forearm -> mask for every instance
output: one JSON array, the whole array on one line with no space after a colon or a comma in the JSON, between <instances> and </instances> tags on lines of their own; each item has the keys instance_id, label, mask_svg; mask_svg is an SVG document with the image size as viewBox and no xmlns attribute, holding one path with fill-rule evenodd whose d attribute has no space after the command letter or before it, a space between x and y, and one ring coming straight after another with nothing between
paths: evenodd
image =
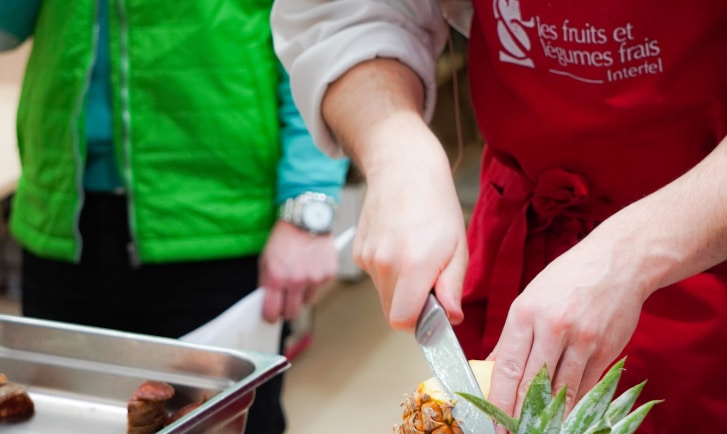
<instances>
[{"instance_id":1,"label":"forearm","mask_svg":"<svg viewBox=\"0 0 727 434\"><path fill-rule=\"evenodd\" d=\"M727 172L727 139L723 139L721 143L709 156L688 172L663 188L623 209L598 227L578 248L597 249L608 253L612 271L623 274L626 281L634 283L644 299L656 290L705 270L727 259Z\"/></svg>"},{"instance_id":2,"label":"forearm","mask_svg":"<svg viewBox=\"0 0 727 434\"><path fill-rule=\"evenodd\" d=\"M440 154L441 147L428 127L423 116L424 88L417 75L405 65L393 59L376 59L358 64L330 86L325 94L322 105L323 118L338 143L355 162L366 177L370 178L372 171L383 170L393 164L403 164L408 160L418 159L424 154Z\"/></svg>"},{"instance_id":3,"label":"forearm","mask_svg":"<svg viewBox=\"0 0 727 434\"><path fill-rule=\"evenodd\" d=\"M364 171L369 166L368 162L372 149L365 144L376 143L386 147L386 139L392 125L399 124L408 129L417 129L423 122L421 118L423 95L423 90L420 80L409 68L394 59L374 59L355 66L329 87L322 102L323 118L337 140L344 149L360 166Z\"/></svg>"}]
</instances>

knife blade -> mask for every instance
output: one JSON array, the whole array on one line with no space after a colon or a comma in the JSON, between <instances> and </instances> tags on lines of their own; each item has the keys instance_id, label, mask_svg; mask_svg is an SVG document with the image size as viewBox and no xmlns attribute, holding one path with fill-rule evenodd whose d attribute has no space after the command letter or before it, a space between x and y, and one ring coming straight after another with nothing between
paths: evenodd
<instances>
[{"instance_id":1,"label":"knife blade","mask_svg":"<svg viewBox=\"0 0 727 434\"><path fill-rule=\"evenodd\" d=\"M415 337L435 377L439 379L450 399L458 402L452 411L462 430L466 434L495 434L494 425L487 415L478 409L468 401L455 394L459 392L468 393L479 397L483 396L475 377L452 328L446 313L434 294L430 294L417 322Z\"/></svg>"}]
</instances>

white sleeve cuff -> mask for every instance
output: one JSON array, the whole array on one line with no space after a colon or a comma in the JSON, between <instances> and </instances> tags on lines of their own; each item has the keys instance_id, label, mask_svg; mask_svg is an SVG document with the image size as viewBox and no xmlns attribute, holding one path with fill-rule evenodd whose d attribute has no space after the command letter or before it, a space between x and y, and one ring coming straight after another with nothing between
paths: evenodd
<instances>
[{"instance_id":1,"label":"white sleeve cuff","mask_svg":"<svg viewBox=\"0 0 727 434\"><path fill-rule=\"evenodd\" d=\"M424 117L428 122L433 115L436 99L436 58L446 44L448 28L436 2L423 0L373 1L346 1L338 0L318 7L310 6L301 6L302 0L287 0L298 4L294 6L282 0L276 0L273 12L273 27L278 55L290 74L293 97L317 146L331 157L342 157L343 152L332 136L321 116L321 101L328 86L352 67L364 61L376 58L395 58L409 66L421 78L426 93Z\"/></svg>"}]
</instances>

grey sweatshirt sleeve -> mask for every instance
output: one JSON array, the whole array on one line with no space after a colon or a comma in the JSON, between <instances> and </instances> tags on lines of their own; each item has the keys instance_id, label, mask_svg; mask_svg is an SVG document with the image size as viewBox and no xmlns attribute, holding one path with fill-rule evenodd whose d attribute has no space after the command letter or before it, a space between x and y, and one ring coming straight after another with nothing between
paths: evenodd
<instances>
[{"instance_id":1,"label":"grey sweatshirt sleeve","mask_svg":"<svg viewBox=\"0 0 727 434\"><path fill-rule=\"evenodd\" d=\"M437 1L433 0L340 0L332 1L310 0L275 0L271 18L276 52L290 75L293 97L317 146L331 156L340 157L342 153L321 117L321 101L328 85L358 63L378 57L394 58L406 64L419 75L426 88L425 118L429 120L433 113L436 96L435 64L437 55L442 51L446 43L448 28Z\"/></svg>"}]
</instances>

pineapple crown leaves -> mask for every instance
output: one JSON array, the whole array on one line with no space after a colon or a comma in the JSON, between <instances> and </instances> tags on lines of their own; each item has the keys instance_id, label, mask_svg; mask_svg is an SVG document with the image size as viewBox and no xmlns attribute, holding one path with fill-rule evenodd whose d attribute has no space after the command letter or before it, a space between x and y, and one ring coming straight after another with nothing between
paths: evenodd
<instances>
[{"instance_id":1,"label":"pineapple crown leaves","mask_svg":"<svg viewBox=\"0 0 727 434\"><path fill-rule=\"evenodd\" d=\"M608 371L601 381L578 402L564 422L562 428L563 432L568 433L583 433L595 423L599 422L607 410L613 397L625 363L625 359L621 359Z\"/></svg>"},{"instance_id":2,"label":"pineapple crown leaves","mask_svg":"<svg viewBox=\"0 0 727 434\"><path fill-rule=\"evenodd\" d=\"M562 387L539 418L536 427L537 432L545 434L560 434L562 422L565 411L567 387ZM518 427L521 433L527 433L528 429L524 424L522 428Z\"/></svg>"},{"instance_id":3,"label":"pineapple crown leaves","mask_svg":"<svg viewBox=\"0 0 727 434\"><path fill-rule=\"evenodd\" d=\"M562 387L553 398L551 384L548 374L547 367L543 367L533 380L524 399L520 420L513 418L485 399L462 393L457 394L469 401L510 432L520 434L632 434L641 424L652 407L661 401L656 400L648 402L631 412L633 406L644 386L643 382L629 389L612 402L625 362L625 358L615 363L598 384L581 399L564 421L566 386Z\"/></svg>"},{"instance_id":4,"label":"pineapple crown leaves","mask_svg":"<svg viewBox=\"0 0 727 434\"><path fill-rule=\"evenodd\" d=\"M662 400L652 400L642 405L615 424L610 430L610 434L633 434L641 424L653 406L664 401Z\"/></svg>"},{"instance_id":5,"label":"pineapple crown leaves","mask_svg":"<svg viewBox=\"0 0 727 434\"><path fill-rule=\"evenodd\" d=\"M486 414L497 423L511 432L517 432L518 420L512 417L502 410L487 400L474 395L462 392L457 392L457 394L461 396Z\"/></svg>"},{"instance_id":6,"label":"pineapple crown leaves","mask_svg":"<svg viewBox=\"0 0 727 434\"><path fill-rule=\"evenodd\" d=\"M559 434L560 428L565 409L566 388L564 387L559 391L555 398L552 398L552 388L550 379L548 373L547 366L543 366L531 383L526 394L520 419L517 426L517 434L528 434L534 432L546 434Z\"/></svg>"}]
</instances>

